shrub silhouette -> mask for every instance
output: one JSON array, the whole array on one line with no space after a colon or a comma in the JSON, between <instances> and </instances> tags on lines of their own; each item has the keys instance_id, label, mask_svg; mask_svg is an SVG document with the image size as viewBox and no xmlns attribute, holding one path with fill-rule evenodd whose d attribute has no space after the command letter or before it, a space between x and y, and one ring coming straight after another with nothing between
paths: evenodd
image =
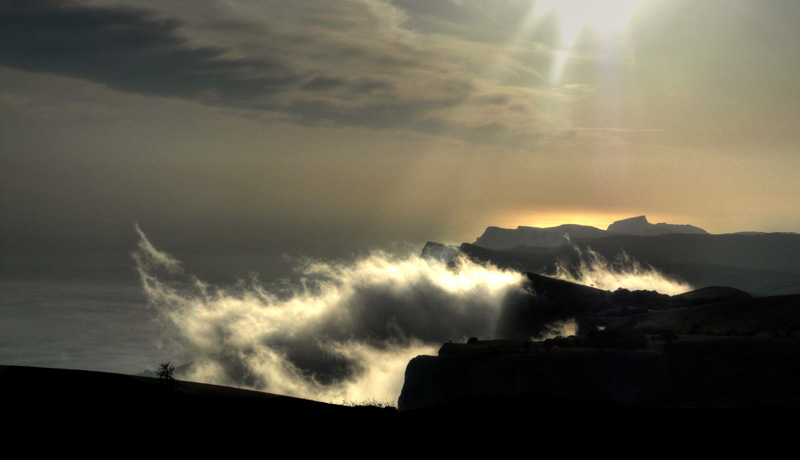
<instances>
[{"instance_id":1,"label":"shrub silhouette","mask_svg":"<svg viewBox=\"0 0 800 460\"><path fill-rule=\"evenodd\" d=\"M175 367L169 362L165 363L161 363L157 372L156 373L161 381L172 383L174 380L173 374Z\"/></svg>"}]
</instances>

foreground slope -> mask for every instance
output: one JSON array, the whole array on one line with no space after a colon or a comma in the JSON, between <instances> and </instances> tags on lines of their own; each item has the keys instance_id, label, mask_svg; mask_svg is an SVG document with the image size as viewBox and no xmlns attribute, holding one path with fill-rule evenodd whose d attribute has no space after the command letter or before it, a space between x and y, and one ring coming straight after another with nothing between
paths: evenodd
<instances>
[{"instance_id":1,"label":"foreground slope","mask_svg":"<svg viewBox=\"0 0 800 460\"><path fill-rule=\"evenodd\" d=\"M155 379L94 372L7 366L0 366L0 390L5 395L3 417L7 424L4 432L10 445L24 445L42 453L66 454L72 452L104 458L128 451L135 455L216 456L293 453L330 455L339 452L372 458L389 450L396 456L428 454L483 454L488 455L530 449L533 441L544 447L569 445L572 454L594 454L599 446L625 441L613 451L637 453L668 440L670 447L682 451L710 443L716 447L740 434L745 439L778 446L793 435L792 426L771 419L755 418L749 413L697 412L690 414L647 411L606 400L564 397L551 394L471 395L435 407L401 410L366 407L345 407L243 390L184 382L168 386ZM681 437L673 436L675 427L681 427Z\"/></svg>"}]
</instances>

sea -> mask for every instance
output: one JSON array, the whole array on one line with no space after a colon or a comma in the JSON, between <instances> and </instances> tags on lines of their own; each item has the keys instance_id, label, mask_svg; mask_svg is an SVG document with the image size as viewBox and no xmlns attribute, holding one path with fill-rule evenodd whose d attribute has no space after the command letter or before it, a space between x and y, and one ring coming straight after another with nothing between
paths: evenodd
<instances>
[{"instance_id":1,"label":"sea","mask_svg":"<svg viewBox=\"0 0 800 460\"><path fill-rule=\"evenodd\" d=\"M134 248L126 252L78 252L61 251L26 254L0 255L0 365L14 365L86 370L136 375L155 370L160 363L169 361L175 356L168 337L164 337L156 322L157 312L148 302L132 255ZM233 254L187 254L176 254L189 270L208 281L226 284L257 274L266 279L284 279L291 274L291 261L283 255Z\"/></svg>"}]
</instances>

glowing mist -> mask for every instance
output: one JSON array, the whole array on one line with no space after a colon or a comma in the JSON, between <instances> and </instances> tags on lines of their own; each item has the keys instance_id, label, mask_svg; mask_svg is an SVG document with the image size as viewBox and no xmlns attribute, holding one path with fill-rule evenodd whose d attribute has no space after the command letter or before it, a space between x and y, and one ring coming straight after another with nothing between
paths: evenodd
<instances>
[{"instance_id":1,"label":"glowing mist","mask_svg":"<svg viewBox=\"0 0 800 460\"><path fill-rule=\"evenodd\" d=\"M631 258L623 252L612 263L602 256L589 248L582 250L578 246L573 246L579 257L578 266L571 270L563 263L556 264L555 274L547 275L557 278L576 283L612 291L621 288L632 290L654 290L660 293L670 295L680 294L692 290L692 285L671 278L661 273L651 266L644 266Z\"/></svg>"},{"instance_id":2,"label":"glowing mist","mask_svg":"<svg viewBox=\"0 0 800 460\"><path fill-rule=\"evenodd\" d=\"M182 271L180 262L153 247L138 227L140 242L134 257L149 303L156 308L165 338L177 345L185 360L192 362L187 380L251 388L276 393L332 402L353 401L374 401L394 403L402 387L405 367L410 359L420 354L434 354L443 342L463 340L472 336L492 339L504 299L511 293L520 291L524 279L520 274L459 259L449 266L439 261L412 255L400 257L378 251L349 263L307 263L299 269L303 279L286 295L276 295L254 280L225 288L212 286Z\"/></svg>"},{"instance_id":3,"label":"glowing mist","mask_svg":"<svg viewBox=\"0 0 800 460\"><path fill-rule=\"evenodd\" d=\"M435 354L444 341L465 341L468 337L501 338L510 331L503 317L521 296L533 295L524 290L525 277L518 273L472 262L461 255L449 263L415 255L398 256L377 251L348 263L305 262L297 269L301 279L287 290L271 290L254 279L225 287L213 286L185 273L180 262L163 252L157 251L137 226L140 239L134 258L149 303L156 309L164 338L181 353L178 358L192 363L183 379L252 389L330 402L395 402L402 388L405 368L410 359L421 354ZM625 257L613 265L591 250L580 252L580 265L572 271L559 264L555 277L608 290L619 288L654 290L670 294L688 291L690 286L670 279ZM575 319L564 317L527 331L529 338L542 339L556 335L571 335L577 333Z\"/></svg>"}]
</instances>

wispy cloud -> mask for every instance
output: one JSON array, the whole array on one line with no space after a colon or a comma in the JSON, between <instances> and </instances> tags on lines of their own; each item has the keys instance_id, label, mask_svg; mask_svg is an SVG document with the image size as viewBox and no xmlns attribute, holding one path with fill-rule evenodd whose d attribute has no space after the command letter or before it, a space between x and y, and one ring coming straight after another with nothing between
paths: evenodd
<instances>
[{"instance_id":1,"label":"wispy cloud","mask_svg":"<svg viewBox=\"0 0 800 460\"><path fill-rule=\"evenodd\" d=\"M0 5L0 27L3 45L0 64L34 72L47 72L96 81L118 90L152 95L180 97L212 103L223 101L228 104L245 105L259 95L271 95L286 88L295 77L292 71L275 60L264 57L258 59L226 57L226 49L209 47L195 47L180 35L180 20L160 18L150 11L124 7L112 9L96 8L49 0L12 1Z\"/></svg>"},{"instance_id":2,"label":"wispy cloud","mask_svg":"<svg viewBox=\"0 0 800 460\"><path fill-rule=\"evenodd\" d=\"M357 1L325 0L311 3L275 1L264 4L239 3L226 6L202 1L190 12L178 2L94 3L47 0L9 0L0 7L1 46L0 65L35 72L45 72L98 82L116 90L154 96L183 98L214 106L279 112L301 124L327 123L407 129L489 139L510 136L537 136L540 130L553 128L535 113L547 89L530 90L542 84L548 53L545 46L499 55L494 42L503 37L490 33L498 21L512 21L513 7L500 9L506 20L496 15L480 20L486 7L475 3L432 2L426 9L414 2ZM443 16L464 17L476 25L469 34L450 30L445 20L435 27L432 21ZM497 132L498 136L483 136L488 132Z\"/></svg>"},{"instance_id":3,"label":"wispy cloud","mask_svg":"<svg viewBox=\"0 0 800 460\"><path fill-rule=\"evenodd\" d=\"M303 282L282 293L271 290L254 279L226 288L212 286L177 270L179 262L154 248L137 226L140 242L135 257L144 290L150 304L156 308L165 333L192 364L191 380L254 388L276 393L329 401L375 399L392 402L401 390L405 365L413 356L433 353L442 342L476 336L484 337L503 336L518 300L532 297L523 288L523 275L460 259L450 268L444 262L415 256L399 257L377 252L348 263L310 262L302 268ZM547 333L549 320L512 328L526 331L528 335Z\"/></svg>"}]
</instances>

